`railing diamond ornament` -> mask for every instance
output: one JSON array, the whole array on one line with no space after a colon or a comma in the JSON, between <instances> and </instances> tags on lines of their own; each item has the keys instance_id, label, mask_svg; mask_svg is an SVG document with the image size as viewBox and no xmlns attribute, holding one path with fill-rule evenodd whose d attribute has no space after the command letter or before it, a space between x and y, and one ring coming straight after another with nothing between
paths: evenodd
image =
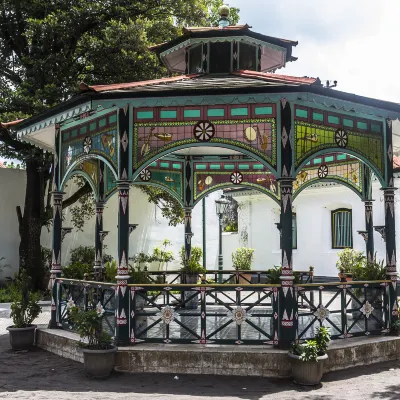
<instances>
[{"instance_id":1,"label":"railing diamond ornament","mask_svg":"<svg viewBox=\"0 0 400 400\"><path fill-rule=\"evenodd\" d=\"M168 305L161 309L161 312L157 314L156 315L160 317L164 324L168 325L172 322L174 321L176 314L173 308Z\"/></svg>"},{"instance_id":2,"label":"railing diamond ornament","mask_svg":"<svg viewBox=\"0 0 400 400\"><path fill-rule=\"evenodd\" d=\"M319 306L315 312L314 311L314 316L316 316L319 321L323 322L329 315L330 314L329 310L321 305L319 305Z\"/></svg>"},{"instance_id":3,"label":"railing diamond ornament","mask_svg":"<svg viewBox=\"0 0 400 400\"><path fill-rule=\"evenodd\" d=\"M237 325L242 325L243 322L246 321L247 318L251 317L251 314L246 311L243 307L240 306L238 307L227 314L227 315L231 317L232 320L236 322Z\"/></svg>"},{"instance_id":4,"label":"railing diamond ornament","mask_svg":"<svg viewBox=\"0 0 400 400\"><path fill-rule=\"evenodd\" d=\"M366 317L367 318L369 318L372 313L374 309L374 308L367 300L363 306L362 306L360 310Z\"/></svg>"}]
</instances>

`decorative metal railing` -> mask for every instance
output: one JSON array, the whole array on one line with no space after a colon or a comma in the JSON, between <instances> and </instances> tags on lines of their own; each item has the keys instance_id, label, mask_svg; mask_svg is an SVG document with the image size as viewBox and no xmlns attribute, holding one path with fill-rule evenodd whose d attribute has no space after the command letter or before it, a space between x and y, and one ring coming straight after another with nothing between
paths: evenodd
<instances>
[{"instance_id":1,"label":"decorative metal railing","mask_svg":"<svg viewBox=\"0 0 400 400\"><path fill-rule=\"evenodd\" d=\"M125 344L142 342L175 343L258 344L278 344L284 324L285 314L280 308L280 300L284 294L280 285L264 283L255 284L219 283L193 284L174 283L137 285L125 286L129 296L124 297L124 322L126 329L123 337L118 337L119 342ZM356 336L389 333L394 292L391 288L391 281L386 281L314 283L302 283L294 285L294 305L295 315L293 322L299 341L313 337L316 326L329 326L332 339L346 338ZM114 337L116 323L119 319L116 292L118 292L116 284L58 278L54 286L58 325L64 329L75 329L68 319L67 302L71 299L75 305L83 309L94 307L100 302L105 310L103 329Z\"/></svg>"},{"instance_id":2,"label":"decorative metal railing","mask_svg":"<svg viewBox=\"0 0 400 400\"><path fill-rule=\"evenodd\" d=\"M332 339L366 335L388 333L390 326L390 289L391 281L380 281L354 282L338 282L319 284L310 284L296 285L295 290L297 294L298 302L304 304L309 310L299 309L298 320L298 340L306 339L314 336L315 328L322 325L330 328Z\"/></svg>"},{"instance_id":3,"label":"decorative metal railing","mask_svg":"<svg viewBox=\"0 0 400 400\"><path fill-rule=\"evenodd\" d=\"M53 291L55 291L57 311L57 322L59 327L73 330L73 327L68 318L67 301L72 300L76 306L84 310L94 307L100 302L105 311L103 319L103 329L112 336L114 335L115 321L115 285L107 283L75 280L61 278L56 280Z\"/></svg>"},{"instance_id":4,"label":"decorative metal railing","mask_svg":"<svg viewBox=\"0 0 400 400\"><path fill-rule=\"evenodd\" d=\"M180 343L261 344L272 344L277 343L277 329L279 285L265 285L259 284L239 286L235 284L216 284L198 285L183 284L166 286L160 285L127 285L131 293L129 307L129 322L130 342L135 343L143 341L148 342ZM165 296L165 301L160 299Z\"/></svg>"}]
</instances>

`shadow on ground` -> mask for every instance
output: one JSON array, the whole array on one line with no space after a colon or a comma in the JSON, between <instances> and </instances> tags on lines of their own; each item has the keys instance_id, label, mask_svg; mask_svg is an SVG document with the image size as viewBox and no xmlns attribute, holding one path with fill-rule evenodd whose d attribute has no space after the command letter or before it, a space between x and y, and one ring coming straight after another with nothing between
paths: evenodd
<instances>
[{"instance_id":1,"label":"shadow on ground","mask_svg":"<svg viewBox=\"0 0 400 400\"><path fill-rule=\"evenodd\" d=\"M121 394L125 393L149 395L172 395L179 399L187 396L217 398L231 398L249 400L257 400L276 397L280 399L289 398L317 400L321 399L330 400L343 398L334 394L343 394L343 380L395 369L394 375L400 376L400 362L394 362L362 367L334 373L327 374L324 379L324 384L319 387L305 387L297 386L288 379L273 379L253 377L236 377L203 375L199 376L187 375L177 375L177 380L173 374L137 374L113 373L109 379L100 381L88 379L83 375L83 365L57 356L40 349L35 349L26 353L13 352L9 346L7 335L1 335L0 340L0 393L22 391L26 392L35 391L64 392L66 397L57 397L68 399L68 393L85 392L93 392L93 398L99 398L95 393ZM393 400L399 400L400 386L389 386L395 382L388 382L373 398Z\"/></svg>"}]
</instances>

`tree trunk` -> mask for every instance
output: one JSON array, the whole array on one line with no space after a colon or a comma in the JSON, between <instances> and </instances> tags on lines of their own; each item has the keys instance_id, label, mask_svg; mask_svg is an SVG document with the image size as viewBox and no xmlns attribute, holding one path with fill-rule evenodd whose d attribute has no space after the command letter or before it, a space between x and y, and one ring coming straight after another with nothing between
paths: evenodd
<instances>
[{"instance_id":1,"label":"tree trunk","mask_svg":"<svg viewBox=\"0 0 400 400\"><path fill-rule=\"evenodd\" d=\"M41 249L40 238L41 236L44 192L43 164L34 159L26 162L26 190L23 216L18 206L17 211L19 222L19 231L21 240L19 249L20 263L20 268L25 268L32 277L33 290L46 290L44 280L46 272L44 264L41 259Z\"/></svg>"}]
</instances>

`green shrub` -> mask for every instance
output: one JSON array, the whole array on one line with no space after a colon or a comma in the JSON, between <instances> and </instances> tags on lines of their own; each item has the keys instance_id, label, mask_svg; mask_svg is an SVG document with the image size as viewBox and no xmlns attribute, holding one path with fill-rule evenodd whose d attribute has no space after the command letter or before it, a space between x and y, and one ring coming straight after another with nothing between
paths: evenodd
<instances>
[{"instance_id":1,"label":"green shrub","mask_svg":"<svg viewBox=\"0 0 400 400\"><path fill-rule=\"evenodd\" d=\"M70 251L70 262L71 264L78 263L92 265L94 265L95 257L95 247L91 246L80 246ZM103 260L104 262L108 262L112 261L112 257L110 255L104 254L103 255Z\"/></svg>"},{"instance_id":2,"label":"green shrub","mask_svg":"<svg viewBox=\"0 0 400 400\"><path fill-rule=\"evenodd\" d=\"M66 267L65 266L62 270L63 277L67 278L68 279L73 279L82 280L85 278L84 275L87 274L90 276L93 271L93 267L91 265L75 261L75 262Z\"/></svg>"},{"instance_id":3,"label":"green shrub","mask_svg":"<svg viewBox=\"0 0 400 400\"><path fill-rule=\"evenodd\" d=\"M251 270L251 266L254 256L254 249L249 248L245 247L241 247L243 248L238 248L232 255L232 259L233 267L237 270Z\"/></svg>"},{"instance_id":4,"label":"green shrub","mask_svg":"<svg viewBox=\"0 0 400 400\"><path fill-rule=\"evenodd\" d=\"M203 253L201 248L197 246L193 246L191 249L191 256L189 260L186 259L185 247L183 245L179 254L182 267L182 271L187 274L194 275L207 272L200 263Z\"/></svg>"},{"instance_id":5,"label":"green shrub","mask_svg":"<svg viewBox=\"0 0 400 400\"><path fill-rule=\"evenodd\" d=\"M325 327L317 327L316 332L314 339L306 340L304 344L293 343L290 349L290 353L300 356L301 361L317 361L317 357L325 355L327 351L328 345L330 340L330 336L329 329Z\"/></svg>"},{"instance_id":6,"label":"green shrub","mask_svg":"<svg viewBox=\"0 0 400 400\"><path fill-rule=\"evenodd\" d=\"M107 262L105 265L104 274L104 278L106 282L112 282L112 283L116 282L117 269L117 265L115 260L110 261L112 262Z\"/></svg>"}]
</instances>

